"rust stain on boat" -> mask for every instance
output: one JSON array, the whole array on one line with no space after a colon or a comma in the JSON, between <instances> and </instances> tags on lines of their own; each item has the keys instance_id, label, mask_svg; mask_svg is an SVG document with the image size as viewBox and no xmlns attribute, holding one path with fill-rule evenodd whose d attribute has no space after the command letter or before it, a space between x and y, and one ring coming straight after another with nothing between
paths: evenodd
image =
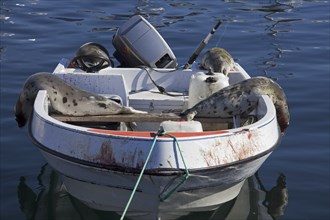
<instances>
[{"instance_id":1,"label":"rust stain on boat","mask_svg":"<svg viewBox=\"0 0 330 220\"><path fill-rule=\"evenodd\" d=\"M112 148L111 141L105 141L107 142L103 142L101 146L99 155L95 158L99 163L107 165L115 164L116 162L116 160L114 156L113 157L113 152Z\"/></svg>"},{"instance_id":2,"label":"rust stain on boat","mask_svg":"<svg viewBox=\"0 0 330 220\"><path fill-rule=\"evenodd\" d=\"M237 160L241 160L249 157L254 155L255 151L255 147L252 141L252 137L253 137L250 131L248 130L242 130L242 131L238 133L233 137L237 137L237 140L235 140L235 144L231 143L230 144L236 156L235 159Z\"/></svg>"},{"instance_id":3,"label":"rust stain on boat","mask_svg":"<svg viewBox=\"0 0 330 220\"><path fill-rule=\"evenodd\" d=\"M248 135L248 139L251 140L252 136L252 134L249 130Z\"/></svg>"},{"instance_id":4,"label":"rust stain on boat","mask_svg":"<svg viewBox=\"0 0 330 220\"><path fill-rule=\"evenodd\" d=\"M208 158L216 164L219 165L221 164L220 160L218 156L215 151L208 151L206 157L207 155L207 159ZM209 164L208 165L209 167Z\"/></svg>"},{"instance_id":5,"label":"rust stain on boat","mask_svg":"<svg viewBox=\"0 0 330 220\"><path fill-rule=\"evenodd\" d=\"M251 149L251 145L246 146L245 143L243 143L238 153L238 160L242 160L243 159L248 158L248 157L253 155L253 149Z\"/></svg>"},{"instance_id":6,"label":"rust stain on boat","mask_svg":"<svg viewBox=\"0 0 330 220\"><path fill-rule=\"evenodd\" d=\"M137 153L136 164L135 168L139 169L143 167L145 162L144 163L144 158L143 151L141 150ZM134 160L136 156L134 154L133 160Z\"/></svg>"},{"instance_id":7,"label":"rust stain on boat","mask_svg":"<svg viewBox=\"0 0 330 220\"><path fill-rule=\"evenodd\" d=\"M226 138L221 138L215 139L211 147L201 150L201 153L207 166L217 166L219 165L237 161L259 154L263 147L262 144L258 142L258 135L256 132L247 130L241 130L234 135Z\"/></svg>"},{"instance_id":8,"label":"rust stain on boat","mask_svg":"<svg viewBox=\"0 0 330 220\"><path fill-rule=\"evenodd\" d=\"M133 168L140 169L144 166L145 160L145 159L143 151L138 149L139 148L132 149L132 151L126 151L121 153L119 158L113 150L113 147L111 142L112 141L108 140L103 142L102 143L100 147L99 152L92 160L95 162L105 165L111 165L124 167L130 169L128 168Z\"/></svg>"}]
</instances>

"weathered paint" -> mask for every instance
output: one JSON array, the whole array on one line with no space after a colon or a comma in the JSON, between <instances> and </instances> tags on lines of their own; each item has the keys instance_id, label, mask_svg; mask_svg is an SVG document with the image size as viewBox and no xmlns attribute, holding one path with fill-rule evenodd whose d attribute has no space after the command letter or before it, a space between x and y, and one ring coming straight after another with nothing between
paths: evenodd
<instances>
[{"instance_id":1,"label":"weathered paint","mask_svg":"<svg viewBox=\"0 0 330 220\"><path fill-rule=\"evenodd\" d=\"M215 138L211 147L207 146L200 149L200 152L203 156L205 163L209 166L218 166L237 161L242 160L255 155L261 152L266 149L265 144L261 142L258 138L258 130L254 131L244 131L238 132L234 135L219 138Z\"/></svg>"},{"instance_id":2,"label":"weathered paint","mask_svg":"<svg viewBox=\"0 0 330 220\"><path fill-rule=\"evenodd\" d=\"M109 165L116 164L116 159L113 155L113 152L111 142L110 140L103 142L100 148L100 150L99 155L95 157L95 161L102 164Z\"/></svg>"},{"instance_id":3,"label":"weathered paint","mask_svg":"<svg viewBox=\"0 0 330 220\"><path fill-rule=\"evenodd\" d=\"M99 148L99 152L94 156L89 155L84 158L86 160L108 166L120 166L128 168L134 168L139 169L143 167L145 160L145 154L143 150L136 148L138 147L127 149L127 150L120 153L119 153L113 149L115 148L112 146L112 142L110 139L101 143L101 145ZM119 147L121 147L125 148L125 144Z\"/></svg>"}]
</instances>

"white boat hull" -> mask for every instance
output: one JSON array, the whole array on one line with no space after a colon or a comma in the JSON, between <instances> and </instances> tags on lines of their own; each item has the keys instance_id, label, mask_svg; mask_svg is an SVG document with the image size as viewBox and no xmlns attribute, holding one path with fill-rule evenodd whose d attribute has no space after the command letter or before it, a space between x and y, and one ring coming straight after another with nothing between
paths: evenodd
<instances>
[{"instance_id":1,"label":"white boat hull","mask_svg":"<svg viewBox=\"0 0 330 220\"><path fill-rule=\"evenodd\" d=\"M33 141L38 147L49 164L63 176L63 181L69 193L92 208L109 211L123 212L144 165L144 172L128 211L134 215L154 213L155 217L162 209L183 212L212 210L237 196L245 180L256 172L279 143L281 134L277 121L275 108L268 96L261 96L255 114L259 117L257 122L247 126L229 129L199 132L169 132L179 142L180 148L172 137L161 134L156 141L157 128L153 131L119 131L68 124L55 119L48 114L47 92L40 90L34 104L34 109L29 130ZM61 72L59 76L77 85L88 85L83 81L89 75L69 74ZM133 94L122 103L138 103L137 95ZM100 83L99 90L105 77L111 76L111 69L104 74L97 76ZM141 77L141 70L130 70L128 77ZM185 181L179 182L188 170L190 175ZM248 77L238 65L242 79ZM232 81L239 80L238 74L233 73ZM189 85L181 80L178 84L182 87ZM147 157L152 148L154 142L154 149L151 153L148 162ZM123 75L117 74L115 78L122 79ZM172 82L175 82L177 76L173 74ZM173 98L170 103L181 101ZM67 71L67 69L60 70L58 66L57 71ZM139 87L139 83L135 83L135 87ZM128 82L135 82L132 78ZM190 78L185 75L186 81ZM185 105L183 101L180 108ZM169 87L174 84L168 83Z\"/></svg>"}]
</instances>

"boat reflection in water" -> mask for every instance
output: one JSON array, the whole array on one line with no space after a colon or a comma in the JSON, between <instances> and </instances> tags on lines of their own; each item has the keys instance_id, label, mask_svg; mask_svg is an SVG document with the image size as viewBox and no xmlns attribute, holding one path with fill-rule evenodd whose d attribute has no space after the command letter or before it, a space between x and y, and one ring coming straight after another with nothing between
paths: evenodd
<instances>
[{"instance_id":1,"label":"boat reflection in water","mask_svg":"<svg viewBox=\"0 0 330 220\"><path fill-rule=\"evenodd\" d=\"M86 219L91 220L120 219L120 213L108 212L95 210L88 207L78 200L68 194L61 180L61 176L47 164L42 167L38 177L39 187L33 190L29 185L25 177L21 177L18 186L18 196L20 208L28 220L60 219L81 220ZM234 199L221 205L218 209L207 212L179 213L171 213L172 210L166 210L166 213L159 213L159 220L172 219L182 220L187 219L192 220L196 219L215 220L246 220L255 219L270 220L277 219L283 215L288 202L288 191L286 187L286 178L284 174L280 174L274 187L268 190L264 187L257 173L246 180L238 196ZM137 216L131 216L127 212L127 219L146 219L146 216L141 217Z\"/></svg>"}]
</instances>

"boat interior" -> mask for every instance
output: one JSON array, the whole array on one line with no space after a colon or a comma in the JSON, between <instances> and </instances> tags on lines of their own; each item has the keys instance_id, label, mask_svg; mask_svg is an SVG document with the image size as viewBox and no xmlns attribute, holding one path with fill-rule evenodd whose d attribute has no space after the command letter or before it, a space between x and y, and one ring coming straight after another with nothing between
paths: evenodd
<instances>
[{"instance_id":1,"label":"boat interior","mask_svg":"<svg viewBox=\"0 0 330 220\"><path fill-rule=\"evenodd\" d=\"M261 97L257 108L244 119L238 115L231 118L199 118L197 114L193 121L182 121L179 114L225 86L250 78L243 68L236 62L226 77L223 73L214 73L210 70L201 69L195 61L198 55L206 45L207 40L221 23L219 20L210 33L200 44L184 67L178 67L177 60L171 49L154 27L141 16L133 16L117 30L112 42L115 49L114 56L120 64L119 67L114 67L106 48L96 43L86 43L79 48L73 60L62 59L55 69L53 73L71 84L89 92L101 95L116 101L124 106L132 107L137 110L144 111L148 114L127 114L103 115L76 117L52 114L52 117L63 122L86 127L125 131L157 131L162 128L168 131L194 132L218 130L236 128L254 123L264 117L267 112L267 97ZM106 67L102 68L103 62L107 63ZM208 78L197 78L202 75Z\"/></svg>"},{"instance_id":2,"label":"boat interior","mask_svg":"<svg viewBox=\"0 0 330 220\"><path fill-rule=\"evenodd\" d=\"M192 122L183 122L178 114L189 108L189 85L192 74L195 71L189 70L142 68L107 68L102 70L97 73L87 73L78 69L70 68L65 68L68 61L64 59L59 63L54 72L58 76L70 83L78 87L87 91L105 96L120 103L125 106L129 106L135 109L147 112L147 114L128 114L85 116L78 117L53 114L51 116L56 119L63 122L75 125L94 128L125 131L157 131L161 126L168 131L177 131L196 132L218 130L235 128L251 124L264 116L266 107L264 102L259 102L259 106L247 117L236 116L232 118L199 118L196 116ZM237 63L235 67L228 75L230 84L249 78L245 71Z\"/></svg>"}]
</instances>

